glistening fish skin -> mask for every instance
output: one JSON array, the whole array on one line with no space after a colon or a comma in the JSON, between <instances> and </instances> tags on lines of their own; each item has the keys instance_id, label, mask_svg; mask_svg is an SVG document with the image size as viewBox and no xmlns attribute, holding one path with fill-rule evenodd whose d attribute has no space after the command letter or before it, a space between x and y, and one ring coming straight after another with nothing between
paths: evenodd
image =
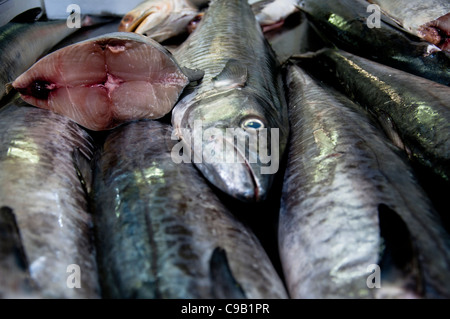
<instances>
[{"instance_id":1,"label":"glistening fish skin","mask_svg":"<svg viewBox=\"0 0 450 319\"><path fill-rule=\"evenodd\" d=\"M75 163L83 160L88 161L92 155L92 147L89 135L73 122L66 118L41 109L28 106L19 106L11 103L0 110L0 207L7 207L14 213L21 236L24 251L28 261L31 278L37 287L40 296L44 298L99 298L99 291L94 246L92 242L92 218L88 211L88 202L87 195L77 172ZM67 284L69 279L68 266L76 263L80 268L81 288L69 288Z\"/></svg>"},{"instance_id":2,"label":"glistening fish skin","mask_svg":"<svg viewBox=\"0 0 450 319\"><path fill-rule=\"evenodd\" d=\"M108 136L96 163L92 198L95 209L99 263L104 296L111 298L266 298L286 298L287 294L281 280L255 235L232 215L219 200L201 175L191 163L176 164L172 159L171 154L175 141L171 141L172 127L156 121L139 121L119 127Z\"/></svg>"},{"instance_id":3,"label":"glistening fish skin","mask_svg":"<svg viewBox=\"0 0 450 319\"><path fill-rule=\"evenodd\" d=\"M202 145L203 153L193 148L193 154L198 168L211 183L228 194L244 201L262 200L266 197L273 181L274 174L263 174L261 168L270 165L277 166L273 158L270 164L263 164L260 156L266 149L251 150L248 144L243 152L234 147L224 147L234 144L232 139L227 139L226 128L239 129L240 137L255 137L259 131L246 125L252 122L259 123L259 129L265 128L267 132L267 149L274 148L274 152L280 159L284 152L289 131L286 106L281 79L275 55L267 43L251 9L246 0L235 0L229 1L217 0L211 2L208 10L198 27L174 54L178 62L185 67L202 70L205 74L201 82L178 102L172 113L172 123L179 137L188 145L194 130L196 121L202 121L203 132L209 129L215 129L217 133L205 138ZM279 130L279 140L272 143L271 128ZM240 161L231 162L223 160L232 157L236 154ZM252 161L252 157L258 160Z\"/></svg>"},{"instance_id":4,"label":"glistening fish skin","mask_svg":"<svg viewBox=\"0 0 450 319\"><path fill-rule=\"evenodd\" d=\"M69 35L79 29L73 28L68 28L66 20L54 20L56 21L25 23L9 23L0 28L0 52L2 52L2 56L0 64L0 100L6 93L6 84L12 82L17 77L25 71L44 54L59 42Z\"/></svg>"},{"instance_id":5,"label":"glistening fish skin","mask_svg":"<svg viewBox=\"0 0 450 319\"><path fill-rule=\"evenodd\" d=\"M339 48L360 56L366 57L378 62L450 86L450 58L447 53L430 47L429 43L419 41L419 38L410 39L407 34L388 24L381 19L379 27L369 28L366 21L370 18L371 12L367 12L368 2L361 0L342 0L338 1L318 0L302 0L299 5L302 10L307 13L308 18L323 37L328 39Z\"/></svg>"},{"instance_id":6,"label":"glistening fish skin","mask_svg":"<svg viewBox=\"0 0 450 319\"><path fill-rule=\"evenodd\" d=\"M290 296L294 298L446 298L450 296L449 278L450 254L449 237L425 195L411 174L409 168L379 132L349 99L324 89L301 69L292 64L288 67L287 82L289 89L289 106L292 135L283 189L279 225L279 244L281 261ZM381 267L381 289L369 288L367 284L375 263Z\"/></svg>"},{"instance_id":7,"label":"glistening fish skin","mask_svg":"<svg viewBox=\"0 0 450 319\"><path fill-rule=\"evenodd\" d=\"M371 61L340 50L323 50L305 64L312 72L316 72L317 76L326 81L336 79L338 86L382 121L387 118L398 133L410 156L414 161L432 170L445 181L450 181L450 88L446 86Z\"/></svg>"}]
</instances>

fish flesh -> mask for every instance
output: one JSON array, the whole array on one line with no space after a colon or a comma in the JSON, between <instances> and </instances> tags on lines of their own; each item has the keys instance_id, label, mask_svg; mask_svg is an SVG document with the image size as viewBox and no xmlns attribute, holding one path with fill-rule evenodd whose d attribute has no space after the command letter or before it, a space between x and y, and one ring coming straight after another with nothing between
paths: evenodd
<instances>
[{"instance_id":1,"label":"fish flesh","mask_svg":"<svg viewBox=\"0 0 450 319\"><path fill-rule=\"evenodd\" d=\"M10 210L15 217L25 255L29 265L27 269L40 297L45 298L99 298L100 294L92 232L92 218L88 209L88 199L79 168L83 161L89 162L93 153L92 141L89 135L70 119L45 110L25 105L18 100L0 109L0 135L2 143L0 145L0 208ZM73 264L79 266L79 288L71 287L71 275L68 271Z\"/></svg>"},{"instance_id":2,"label":"fish flesh","mask_svg":"<svg viewBox=\"0 0 450 319\"><path fill-rule=\"evenodd\" d=\"M389 130L393 130L402 142L397 145L405 150L413 161L429 169L445 181L450 181L450 88L428 80L351 54L341 50L326 49L320 51L305 63L306 67L319 78L330 83L334 81L336 86L345 92L361 105L367 108L386 128L386 133L390 135Z\"/></svg>"},{"instance_id":3,"label":"fish flesh","mask_svg":"<svg viewBox=\"0 0 450 319\"><path fill-rule=\"evenodd\" d=\"M0 100L7 92L6 85L14 80L31 66L43 55L59 42L69 35L75 32L77 29L67 27L67 20L56 20L52 21L38 21L31 23L20 23L12 22L0 27L0 52L2 52L2 57L0 65ZM86 17L83 21L83 26L93 25L93 20Z\"/></svg>"},{"instance_id":4,"label":"fish flesh","mask_svg":"<svg viewBox=\"0 0 450 319\"><path fill-rule=\"evenodd\" d=\"M279 167L279 162L284 153L289 131L286 102L284 96L281 74L276 56L267 42L247 1L234 0L230 1L217 0L211 2L207 12L198 27L180 47L173 52L176 59L183 67L202 70L205 74L201 82L185 91L172 111L172 123L178 136L184 144L183 153L183 161L193 161L208 180L216 187L228 194L243 201L258 201L266 198Z\"/></svg>"},{"instance_id":5,"label":"fish flesh","mask_svg":"<svg viewBox=\"0 0 450 319\"><path fill-rule=\"evenodd\" d=\"M430 1L410 0L367 0L371 3L379 5L382 11L400 25L404 30L425 40L439 47L444 50L450 51L450 2L447 0L434 0Z\"/></svg>"},{"instance_id":6,"label":"fish flesh","mask_svg":"<svg viewBox=\"0 0 450 319\"><path fill-rule=\"evenodd\" d=\"M449 236L442 226L437 214L412 174L410 168L377 127L373 126L361 108L346 97L323 86L295 64L288 64L286 82L288 87L291 133L288 160L283 186L279 222L279 247L282 266L289 294L293 298L448 298L450 294L449 277L450 255ZM376 278L372 271L379 271L378 286Z\"/></svg>"},{"instance_id":7,"label":"fish flesh","mask_svg":"<svg viewBox=\"0 0 450 319\"><path fill-rule=\"evenodd\" d=\"M252 9L254 12L257 20L262 27L264 32L270 31L274 29L277 29L284 24L284 20L290 15L297 11L298 11L297 6L299 0L264 0L262 1L258 1L252 4Z\"/></svg>"},{"instance_id":8,"label":"fish flesh","mask_svg":"<svg viewBox=\"0 0 450 319\"><path fill-rule=\"evenodd\" d=\"M15 299L22 298L37 298L38 294L34 291L35 287L30 277L28 269L28 262L24 252L20 234L14 214L9 207L0 207L0 274L0 298L4 299L11 298Z\"/></svg>"},{"instance_id":9,"label":"fish flesh","mask_svg":"<svg viewBox=\"0 0 450 319\"><path fill-rule=\"evenodd\" d=\"M134 32L140 34L146 35L158 42L162 42L170 38L186 32L188 24L199 14L199 7L195 6L188 0L148 0L143 2L124 16L118 28L119 32ZM203 1L207 3L209 1Z\"/></svg>"},{"instance_id":10,"label":"fish flesh","mask_svg":"<svg viewBox=\"0 0 450 319\"><path fill-rule=\"evenodd\" d=\"M381 17L379 26L370 28L368 24L371 14L368 10L368 3L364 0L343 0L337 1L315 0L304 0L299 3L299 8L307 14L308 19L313 25L317 32L332 46L336 46L340 49L407 72L432 80L445 85L450 85L450 55L436 47L415 37L413 39L407 34L386 22L386 18Z\"/></svg>"},{"instance_id":11,"label":"fish flesh","mask_svg":"<svg viewBox=\"0 0 450 319\"><path fill-rule=\"evenodd\" d=\"M175 163L172 153L178 141L173 140L172 126L159 121L144 120L123 125L110 133L97 157L95 168L92 196L95 218L99 266L104 296L108 298L162 298L166 299L229 298L287 298L287 294L280 278L256 236L223 205L204 178L191 163Z\"/></svg>"},{"instance_id":12,"label":"fish flesh","mask_svg":"<svg viewBox=\"0 0 450 319\"><path fill-rule=\"evenodd\" d=\"M182 70L169 52L158 43L142 35L125 32L117 32L100 36L65 47L50 54L40 60L14 81L12 85L21 95L22 99L33 105L68 117L84 127L94 131L110 129L125 122L145 118L160 118L169 113L183 90L190 83L189 74L196 73Z\"/></svg>"}]
</instances>

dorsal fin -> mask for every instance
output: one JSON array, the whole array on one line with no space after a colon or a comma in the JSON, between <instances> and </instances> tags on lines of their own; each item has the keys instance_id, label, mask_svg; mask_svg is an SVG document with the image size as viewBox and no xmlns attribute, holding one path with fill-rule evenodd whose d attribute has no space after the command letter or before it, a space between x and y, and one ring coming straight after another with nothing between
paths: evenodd
<instances>
[{"instance_id":1,"label":"dorsal fin","mask_svg":"<svg viewBox=\"0 0 450 319\"><path fill-rule=\"evenodd\" d=\"M219 74L212 79L215 88L220 89L228 89L240 87L244 87L248 79L248 71L246 66L241 63L237 60L233 59L229 59L220 74Z\"/></svg>"}]
</instances>

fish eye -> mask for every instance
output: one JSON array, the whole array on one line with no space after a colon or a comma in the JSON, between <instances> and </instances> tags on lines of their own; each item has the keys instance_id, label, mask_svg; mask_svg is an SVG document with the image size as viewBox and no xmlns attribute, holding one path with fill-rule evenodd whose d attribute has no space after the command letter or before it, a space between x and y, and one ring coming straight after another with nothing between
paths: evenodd
<instances>
[{"instance_id":1,"label":"fish eye","mask_svg":"<svg viewBox=\"0 0 450 319\"><path fill-rule=\"evenodd\" d=\"M265 126L263 122L259 119L255 118L249 118L251 119L246 119L241 125L243 129L250 131L252 130L257 131L261 130L261 129L265 128Z\"/></svg>"}]
</instances>

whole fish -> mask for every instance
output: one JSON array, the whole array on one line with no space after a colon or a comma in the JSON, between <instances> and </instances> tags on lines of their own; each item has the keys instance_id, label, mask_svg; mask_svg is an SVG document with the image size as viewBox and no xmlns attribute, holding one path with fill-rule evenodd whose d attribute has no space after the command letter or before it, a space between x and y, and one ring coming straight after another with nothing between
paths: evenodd
<instances>
[{"instance_id":1,"label":"whole fish","mask_svg":"<svg viewBox=\"0 0 450 319\"><path fill-rule=\"evenodd\" d=\"M450 297L449 274L447 270L450 265L450 238L425 194L396 150L370 121L363 111L348 98L324 88L296 65L288 65L286 82L289 89L289 106L292 136L283 188L279 224L279 244L282 267L290 296L294 298L445 298Z\"/></svg>"},{"instance_id":2,"label":"whole fish","mask_svg":"<svg viewBox=\"0 0 450 319\"><path fill-rule=\"evenodd\" d=\"M163 46L147 37L132 33L116 32L89 39L63 48L52 53L41 59L11 84L21 95L22 99L31 104L67 116L79 124L93 131L110 129L124 122L144 118L159 118L170 112L181 93L190 81L187 70L182 70L169 52Z\"/></svg>"},{"instance_id":3,"label":"whole fish","mask_svg":"<svg viewBox=\"0 0 450 319\"><path fill-rule=\"evenodd\" d=\"M118 30L122 32L134 32L146 35L150 37L156 41L161 42L182 33L187 32L187 26L199 13L199 8L188 0L148 0L143 2L124 16L119 26ZM210 1L202 1L207 4Z\"/></svg>"},{"instance_id":4,"label":"whole fish","mask_svg":"<svg viewBox=\"0 0 450 319\"><path fill-rule=\"evenodd\" d=\"M368 58L375 61L450 86L450 56L447 52L441 51L435 46L416 38L412 39L405 33L385 22L382 14L380 17L379 26L375 25L368 26L368 21L374 22L372 17L374 13L368 9L368 3L363 0L345 0L337 1L315 0L304 0L299 3L299 8L307 13L308 18L320 34L339 48L360 56Z\"/></svg>"},{"instance_id":5,"label":"whole fish","mask_svg":"<svg viewBox=\"0 0 450 319\"><path fill-rule=\"evenodd\" d=\"M68 28L66 20L56 20L52 21L39 21L31 23L16 23L12 22L0 27L0 52L2 52L2 58L0 64L0 100L7 92L6 85L14 80L54 46L66 37L79 29L73 28ZM89 26L96 22L87 16L83 21L83 26Z\"/></svg>"},{"instance_id":6,"label":"whole fish","mask_svg":"<svg viewBox=\"0 0 450 319\"><path fill-rule=\"evenodd\" d=\"M29 265L28 270L39 295L44 298L98 298L100 295L95 256L94 245L92 241L92 219L88 209L88 199L83 183L88 177L82 178L82 168L87 166L81 162L89 162L93 152L92 142L88 134L76 124L67 118L48 111L28 106L19 106L18 102L6 106L0 110L0 207L6 207L14 214L21 237L25 256ZM77 266L79 271L75 273L70 269Z\"/></svg>"},{"instance_id":7,"label":"whole fish","mask_svg":"<svg viewBox=\"0 0 450 319\"><path fill-rule=\"evenodd\" d=\"M226 1L218 0L211 2L208 10L196 30L173 54L181 66L204 71L204 77L198 85L185 92L172 111L172 123L179 138L184 142L183 161L192 160L209 181L227 194L244 201L263 200L269 191L285 149L289 130L281 76L279 71L276 57L266 40L247 1L241 0Z\"/></svg>"},{"instance_id":8,"label":"whole fish","mask_svg":"<svg viewBox=\"0 0 450 319\"><path fill-rule=\"evenodd\" d=\"M205 298L286 298L287 294L280 278L255 235L227 210L195 167L189 163L175 164L172 153L176 142L171 139L172 127L157 121L140 121L127 124L114 130L107 138L96 162L92 197L95 210L99 263L104 296L111 298L166 298L170 299Z\"/></svg>"},{"instance_id":9,"label":"whole fish","mask_svg":"<svg viewBox=\"0 0 450 319\"><path fill-rule=\"evenodd\" d=\"M382 11L398 23L402 28L408 32L436 45L444 50L450 51L450 2L447 0L434 0L430 1L410 0L367 0L371 3L379 5Z\"/></svg>"},{"instance_id":10,"label":"whole fish","mask_svg":"<svg viewBox=\"0 0 450 319\"><path fill-rule=\"evenodd\" d=\"M314 55L314 59L307 59L305 66L325 81L336 79L337 85L357 102L371 111L385 128L387 134L392 135L390 131L394 131L394 136L398 136L400 142L396 144L407 152L412 160L433 171L445 181L450 181L450 88L428 80L351 54L340 50L325 49Z\"/></svg>"}]
</instances>

